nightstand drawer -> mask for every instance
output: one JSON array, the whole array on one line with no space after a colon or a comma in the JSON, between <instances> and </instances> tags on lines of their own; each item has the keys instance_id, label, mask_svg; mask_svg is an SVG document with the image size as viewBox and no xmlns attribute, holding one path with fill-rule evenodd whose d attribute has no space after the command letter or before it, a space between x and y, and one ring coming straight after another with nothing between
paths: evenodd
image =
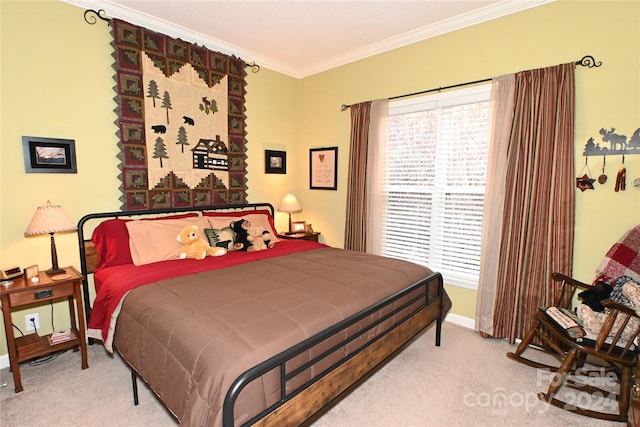
<instances>
[{"instance_id":1,"label":"nightstand drawer","mask_svg":"<svg viewBox=\"0 0 640 427\"><path fill-rule=\"evenodd\" d=\"M34 288L33 291L25 291L9 294L9 299L12 307L15 307L32 303L39 302L62 297L74 295L74 286L72 282L62 284L49 287Z\"/></svg>"}]
</instances>

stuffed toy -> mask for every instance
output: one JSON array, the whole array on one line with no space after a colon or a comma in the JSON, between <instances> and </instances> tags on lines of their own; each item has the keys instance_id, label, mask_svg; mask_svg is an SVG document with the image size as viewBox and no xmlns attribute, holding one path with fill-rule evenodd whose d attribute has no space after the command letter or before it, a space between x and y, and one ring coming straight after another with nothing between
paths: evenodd
<instances>
[{"instance_id":1,"label":"stuffed toy","mask_svg":"<svg viewBox=\"0 0 640 427\"><path fill-rule=\"evenodd\" d=\"M251 243L248 238L249 232L251 225L250 221L244 219L240 219L229 224L231 228L235 234L235 249L244 251L248 251L252 244Z\"/></svg>"},{"instance_id":2,"label":"stuffed toy","mask_svg":"<svg viewBox=\"0 0 640 427\"><path fill-rule=\"evenodd\" d=\"M225 254L228 252L225 248L209 246L208 242L201 237L197 226L193 225L184 228L177 237L178 242L183 243L179 256L180 259L191 258L199 260L204 259L207 255L214 256L220 256Z\"/></svg>"},{"instance_id":3,"label":"stuffed toy","mask_svg":"<svg viewBox=\"0 0 640 427\"><path fill-rule=\"evenodd\" d=\"M272 248L275 246L275 242L273 241L274 237L272 233L266 230L262 232L262 238L265 242L268 248Z\"/></svg>"},{"instance_id":4,"label":"stuffed toy","mask_svg":"<svg viewBox=\"0 0 640 427\"><path fill-rule=\"evenodd\" d=\"M253 226L249 228L248 239L251 243L251 245L248 250L252 252L265 250L273 247L275 243L271 241L271 234L262 227L257 226Z\"/></svg>"},{"instance_id":5,"label":"stuffed toy","mask_svg":"<svg viewBox=\"0 0 640 427\"><path fill-rule=\"evenodd\" d=\"M598 312L604 312L604 307L601 302L609 297L613 288L608 284L604 282L597 282L591 289L583 291L578 294L578 298L582 299L582 303L590 307L593 311Z\"/></svg>"}]
</instances>

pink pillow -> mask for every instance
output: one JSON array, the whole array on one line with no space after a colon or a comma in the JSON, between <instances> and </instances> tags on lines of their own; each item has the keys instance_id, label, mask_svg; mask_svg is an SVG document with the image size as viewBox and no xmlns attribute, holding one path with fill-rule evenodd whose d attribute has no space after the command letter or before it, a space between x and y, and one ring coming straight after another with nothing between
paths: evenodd
<instances>
[{"instance_id":1,"label":"pink pillow","mask_svg":"<svg viewBox=\"0 0 640 427\"><path fill-rule=\"evenodd\" d=\"M97 269L118 265L133 263L129 245L129 234L126 226L126 222L131 221L117 218L104 221L96 227L92 235L92 240L96 247L100 259ZM187 213L170 216L143 219L147 220L178 219L192 217L197 217L198 213Z\"/></svg>"},{"instance_id":2,"label":"pink pillow","mask_svg":"<svg viewBox=\"0 0 640 427\"><path fill-rule=\"evenodd\" d=\"M208 226L205 218L197 216L192 218L160 220L152 221L130 221L126 223L129 234L129 246L132 260L134 265L141 265L168 260L179 259L183 244L176 239L184 228L190 226L197 226L201 238L205 239L204 229Z\"/></svg>"}]
</instances>

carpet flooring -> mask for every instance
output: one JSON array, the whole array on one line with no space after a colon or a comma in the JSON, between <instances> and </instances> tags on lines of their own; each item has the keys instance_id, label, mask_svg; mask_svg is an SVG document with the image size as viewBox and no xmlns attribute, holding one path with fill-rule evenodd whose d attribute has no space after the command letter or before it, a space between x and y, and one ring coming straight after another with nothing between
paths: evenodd
<instances>
[{"instance_id":1,"label":"carpet flooring","mask_svg":"<svg viewBox=\"0 0 640 427\"><path fill-rule=\"evenodd\" d=\"M550 377L547 372L527 367L507 358L505 354L515 348L503 340L484 339L471 330L446 322L443 327L442 344L439 348L434 345L434 328L429 329L394 359L338 404L314 422L313 427L504 426L624 426L624 423L606 422L570 413L548 405L537 399L537 393L546 390ZM14 393L13 377L7 368L0 370L0 384L8 384L0 389L0 425L4 427L23 426L133 426L175 427L178 423L148 388L139 381L140 405L134 406L132 402L130 372L120 358L106 353L101 345L89 346L89 369L81 370L79 353L67 352L44 364L34 366L27 364L20 366L24 392Z\"/></svg>"}]
</instances>

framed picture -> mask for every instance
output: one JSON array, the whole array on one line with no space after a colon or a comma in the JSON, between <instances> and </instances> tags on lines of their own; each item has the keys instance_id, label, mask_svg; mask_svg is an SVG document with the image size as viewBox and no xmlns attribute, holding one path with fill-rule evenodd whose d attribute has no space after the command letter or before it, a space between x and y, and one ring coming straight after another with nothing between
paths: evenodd
<instances>
[{"instance_id":1,"label":"framed picture","mask_svg":"<svg viewBox=\"0 0 640 427\"><path fill-rule=\"evenodd\" d=\"M24 270L25 279L25 283L33 282L37 282L39 279L39 270L38 265L31 265L33 266L26 267Z\"/></svg>"},{"instance_id":2,"label":"framed picture","mask_svg":"<svg viewBox=\"0 0 640 427\"><path fill-rule=\"evenodd\" d=\"M46 138L27 136L22 136L25 173L77 173L75 146L75 140Z\"/></svg>"},{"instance_id":3,"label":"framed picture","mask_svg":"<svg viewBox=\"0 0 640 427\"><path fill-rule=\"evenodd\" d=\"M331 147L329 148L324 148L310 149L310 189L337 190L337 171L338 147Z\"/></svg>"},{"instance_id":4,"label":"framed picture","mask_svg":"<svg viewBox=\"0 0 640 427\"><path fill-rule=\"evenodd\" d=\"M286 151L281 151L265 150L265 173L270 174L286 174Z\"/></svg>"},{"instance_id":5,"label":"framed picture","mask_svg":"<svg viewBox=\"0 0 640 427\"><path fill-rule=\"evenodd\" d=\"M292 230L290 230L294 233L306 233L306 223L305 221L301 221L299 222L292 222L291 225Z\"/></svg>"}]
</instances>

